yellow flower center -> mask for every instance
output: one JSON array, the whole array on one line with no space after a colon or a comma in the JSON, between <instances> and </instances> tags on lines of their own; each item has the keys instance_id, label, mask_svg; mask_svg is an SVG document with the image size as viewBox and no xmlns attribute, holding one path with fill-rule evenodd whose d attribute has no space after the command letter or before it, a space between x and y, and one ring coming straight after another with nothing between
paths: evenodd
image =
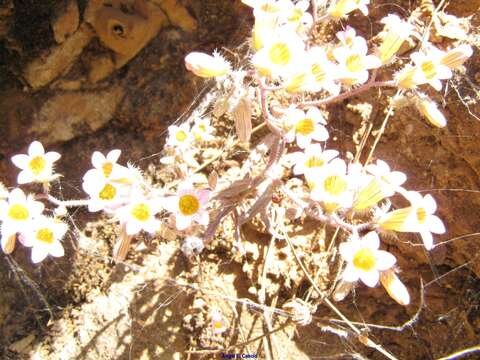
<instances>
[{"instance_id":1,"label":"yellow flower center","mask_svg":"<svg viewBox=\"0 0 480 360\"><path fill-rule=\"evenodd\" d=\"M425 76L428 80L433 79L436 75L437 74L435 65L434 64L432 61L426 61L422 63L421 68Z\"/></svg>"},{"instance_id":2,"label":"yellow flower center","mask_svg":"<svg viewBox=\"0 0 480 360\"><path fill-rule=\"evenodd\" d=\"M317 82L321 82L324 81L326 77L326 73L319 64L313 64L311 68L311 72L314 76L314 77Z\"/></svg>"},{"instance_id":3,"label":"yellow flower center","mask_svg":"<svg viewBox=\"0 0 480 360\"><path fill-rule=\"evenodd\" d=\"M16 204L11 206L8 212L8 216L12 219L18 221L20 221L27 220L29 216L29 212L27 208L25 206L18 204Z\"/></svg>"},{"instance_id":4,"label":"yellow flower center","mask_svg":"<svg viewBox=\"0 0 480 360\"><path fill-rule=\"evenodd\" d=\"M221 329L223 327L223 323L220 321L215 321L214 324L214 328L217 329Z\"/></svg>"},{"instance_id":5,"label":"yellow flower center","mask_svg":"<svg viewBox=\"0 0 480 360\"><path fill-rule=\"evenodd\" d=\"M149 206L143 203L136 205L131 211L132 216L136 219L140 221L145 221L149 219L150 217L150 210Z\"/></svg>"},{"instance_id":6,"label":"yellow flower center","mask_svg":"<svg viewBox=\"0 0 480 360\"><path fill-rule=\"evenodd\" d=\"M199 210L200 206L199 200L194 196L189 194L180 197L179 202L179 209L182 215L186 216L190 216L194 214Z\"/></svg>"},{"instance_id":7,"label":"yellow flower center","mask_svg":"<svg viewBox=\"0 0 480 360\"><path fill-rule=\"evenodd\" d=\"M346 61L346 65L347 69L351 72L358 72L362 70L364 66L363 65L362 57L356 54L348 57Z\"/></svg>"},{"instance_id":8,"label":"yellow flower center","mask_svg":"<svg viewBox=\"0 0 480 360\"><path fill-rule=\"evenodd\" d=\"M324 165L324 160L316 156L312 156L310 157L309 157L305 164L305 166L309 168L320 167Z\"/></svg>"},{"instance_id":9,"label":"yellow flower center","mask_svg":"<svg viewBox=\"0 0 480 360\"><path fill-rule=\"evenodd\" d=\"M420 224L422 224L426 221L427 217L427 214L424 208L418 208L416 211L416 213L417 219Z\"/></svg>"},{"instance_id":10,"label":"yellow flower center","mask_svg":"<svg viewBox=\"0 0 480 360\"><path fill-rule=\"evenodd\" d=\"M99 194L99 198L102 200L106 200L106 201L114 199L116 195L117 191L115 187L110 184L106 184Z\"/></svg>"},{"instance_id":11,"label":"yellow flower center","mask_svg":"<svg viewBox=\"0 0 480 360\"><path fill-rule=\"evenodd\" d=\"M291 15L288 19L289 22L291 22L295 23L300 21L303 15L303 11L299 10L301 9L295 8L297 9L294 9Z\"/></svg>"},{"instance_id":12,"label":"yellow flower center","mask_svg":"<svg viewBox=\"0 0 480 360\"><path fill-rule=\"evenodd\" d=\"M354 266L358 269L360 269L366 272L373 270L375 268L376 262L375 256L372 250L368 248L363 248L356 252L354 256L353 261Z\"/></svg>"},{"instance_id":13,"label":"yellow flower center","mask_svg":"<svg viewBox=\"0 0 480 360\"><path fill-rule=\"evenodd\" d=\"M310 119L306 118L308 119L299 120L295 127L296 133L306 136L310 134L314 131L315 126L314 122Z\"/></svg>"},{"instance_id":14,"label":"yellow flower center","mask_svg":"<svg viewBox=\"0 0 480 360\"><path fill-rule=\"evenodd\" d=\"M270 48L269 53L269 57L272 63L276 65L284 66L288 64L290 62L291 58L291 54L289 49L287 45L283 43L277 43Z\"/></svg>"},{"instance_id":15,"label":"yellow flower center","mask_svg":"<svg viewBox=\"0 0 480 360\"><path fill-rule=\"evenodd\" d=\"M342 177L333 175L326 178L324 182L324 189L328 194L333 196L337 196L341 194L346 191L347 187L347 183Z\"/></svg>"},{"instance_id":16,"label":"yellow flower center","mask_svg":"<svg viewBox=\"0 0 480 360\"><path fill-rule=\"evenodd\" d=\"M104 176L108 178L111 174L113 169L113 164L111 162L107 162L102 165L102 169L104 174Z\"/></svg>"},{"instance_id":17,"label":"yellow flower center","mask_svg":"<svg viewBox=\"0 0 480 360\"><path fill-rule=\"evenodd\" d=\"M50 229L46 228L41 228L43 229L38 230L36 236L37 240L47 244L52 244L54 241L54 235L52 231Z\"/></svg>"},{"instance_id":18,"label":"yellow flower center","mask_svg":"<svg viewBox=\"0 0 480 360\"><path fill-rule=\"evenodd\" d=\"M206 132L206 125L204 124L199 124L198 127L201 132Z\"/></svg>"},{"instance_id":19,"label":"yellow flower center","mask_svg":"<svg viewBox=\"0 0 480 360\"><path fill-rule=\"evenodd\" d=\"M35 157L31 160L30 161L28 166L34 175L39 175L45 168L46 164L46 160L42 156L38 156L36 157Z\"/></svg>"},{"instance_id":20,"label":"yellow flower center","mask_svg":"<svg viewBox=\"0 0 480 360\"><path fill-rule=\"evenodd\" d=\"M181 130L177 132L175 136L176 140L182 142L186 140L187 136L188 135L184 132L186 131Z\"/></svg>"}]
</instances>

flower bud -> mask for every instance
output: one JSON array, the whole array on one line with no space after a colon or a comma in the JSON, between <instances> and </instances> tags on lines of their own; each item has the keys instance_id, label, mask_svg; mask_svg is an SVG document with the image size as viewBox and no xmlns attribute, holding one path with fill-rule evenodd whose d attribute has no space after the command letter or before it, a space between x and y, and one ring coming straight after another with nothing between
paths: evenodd
<instances>
[{"instance_id":1,"label":"flower bud","mask_svg":"<svg viewBox=\"0 0 480 360\"><path fill-rule=\"evenodd\" d=\"M467 44L463 44L459 46L447 52L447 53L441 60L441 64L445 65L452 69L456 69L460 66L472 56L473 50L471 46Z\"/></svg>"},{"instance_id":2,"label":"flower bud","mask_svg":"<svg viewBox=\"0 0 480 360\"><path fill-rule=\"evenodd\" d=\"M393 268L385 271L381 272L380 276L380 280L382 284L391 298L401 305L407 306L410 302L410 296L408 290L398 277L395 275Z\"/></svg>"},{"instance_id":3,"label":"flower bud","mask_svg":"<svg viewBox=\"0 0 480 360\"><path fill-rule=\"evenodd\" d=\"M185 58L185 65L188 70L193 72L197 76L205 78L210 78L223 76L227 74L230 70L230 63L221 56L214 52L213 56L203 53L197 52L193 52L188 54Z\"/></svg>"},{"instance_id":4,"label":"flower bud","mask_svg":"<svg viewBox=\"0 0 480 360\"><path fill-rule=\"evenodd\" d=\"M438 108L436 103L425 96L424 98L423 96L418 98L415 104L420 113L428 120L428 122L434 126L441 128L446 126L447 122L446 118L443 114Z\"/></svg>"},{"instance_id":5,"label":"flower bud","mask_svg":"<svg viewBox=\"0 0 480 360\"><path fill-rule=\"evenodd\" d=\"M413 29L412 25L402 20L396 15L391 14L384 18L380 21L385 24L385 34L382 42L378 50L379 55L378 56L383 64L388 63L398 51L404 42L410 35Z\"/></svg>"},{"instance_id":6,"label":"flower bud","mask_svg":"<svg viewBox=\"0 0 480 360\"><path fill-rule=\"evenodd\" d=\"M406 67L400 70L395 76L395 78L397 82L397 86L401 89L413 89L417 87L418 83L414 80L414 76L416 72L416 68L412 66L406 66Z\"/></svg>"}]
</instances>

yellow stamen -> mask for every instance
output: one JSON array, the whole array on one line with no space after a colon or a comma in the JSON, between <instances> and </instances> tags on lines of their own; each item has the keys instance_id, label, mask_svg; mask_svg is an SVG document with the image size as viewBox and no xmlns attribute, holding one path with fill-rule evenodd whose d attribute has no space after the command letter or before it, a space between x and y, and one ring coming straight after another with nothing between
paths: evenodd
<instances>
[{"instance_id":1,"label":"yellow stamen","mask_svg":"<svg viewBox=\"0 0 480 360\"><path fill-rule=\"evenodd\" d=\"M27 220L29 216L29 212L27 208L24 206L19 204L15 204L10 207L10 208L8 212L8 216L12 219L18 221L20 221Z\"/></svg>"},{"instance_id":2,"label":"yellow stamen","mask_svg":"<svg viewBox=\"0 0 480 360\"><path fill-rule=\"evenodd\" d=\"M186 216L190 216L193 215L199 211L200 205L199 201L195 196L188 194L180 197L179 202L179 209L182 215Z\"/></svg>"},{"instance_id":3,"label":"yellow stamen","mask_svg":"<svg viewBox=\"0 0 480 360\"><path fill-rule=\"evenodd\" d=\"M312 156L310 157L309 157L305 164L305 166L308 168L321 167L326 163L322 159L316 156Z\"/></svg>"},{"instance_id":4,"label":"yellow stamen","mask_svg":"<svg viewBox=\"0 0 480 360\"><path fill-rule=\"evenodd\" d=\"M54 235L52 231L50 229L46 228L41 228L43 229L38 230L36 236L37 240L47 244L52 244L54 241Z\"/></svg>"},{"instance_id":5,"label":"yellow stamen","mask_svg":"<svg viewBox=\"0 0 480 360\"><path fill-rule=\"evenodd\" d=\"M99 194L99 198L103 200L111 200L115 198L117 192L116 188L112 185L110 184L106 184Z\"/></svg>"},{"instance_id":6,"label":"yellow stamen","mask_svg":"<svg viewBox=\"0 0 480 360\"><path fill-rule=\"evenodd\" d=\"M131 211L132 216L136 219L140 221L145 221L149 219L150 217L150 209L148 205L143 203L136 205Z\"/></svg>"},{"instance_id":7,"label":"yellow stamen","mask_svg":"<svg viewBox=\"0 0 480 360\"><path fill-rule=\"evenodd\" d=\"M179 130L175 135L176 140L182 142L186 140L187 136L187 135L184 130Z\"/></svg>"},{"instance_id":8,"label":"yellow stamen","mask_svg":"<svg viewBox=\"0 0 480 360\"><path fill-rule=\"evenodd\" d=\"M355 267L364 271L367 272L372 270L375 269L376 261L375 256L372 250L368 248L363 248L356 252L353 259L353 263Z\"/></svg>"},{"instance_id":9,"label":"yellow stamen","mask_svg":"<svg viewBox=\"0 0 480 360\"><path fill-rule=\"evenodd\" d=\"M38 175L43 171L44 171L46 165L46 161L43 156L36 156L38 157L34 157L29 163L29 167L32 172L34 175Z\"/></svg>"},{"instance_id":10,"label":"yellow stamen","mask_svg":"<svg viewBox=\"0 0 480 360\"><path fill-rule=\"evenodd\" d=\"M314 131L315 126L314 122L310 119L306 118L301 120L296 123L295 129L296 133L306 136L310 134Z\"/></svg>"},{"instance_id":11,"label":"yellow stamen","mask_svg":"<svg viewBox=\"0 0 480 360\"><path fill-rule=\"evenodd\" d=\"M311 72L314 76L314 77L317 82L321 82L325 80L326 76L326 73L322 67L318 64L313 64L311 68Z\"/></svg>"},{"instance_id":12,"label":"yellow stamen","mask_svg":"<svg viewBox=\"0 0 480 360\"><path fill-rule=\"evenodd\" d=\"M329 195L333 196L337 196L341 194L346 191L347 187L347 183L342 177L333 175L326 178L324 182L324 189Z\"/></svg>"},{"instance_id":13,"label":"yellow stamen","mask_svg":"<svg viewBox=\"0 0 480 360\"><path fill-rule=\"evenodd\" d=\"M291 58L291 54L289 49L287 45L283 43L277 43L270 48L269 53L269 57L272 63L276 65L284 66L288 64L290 62Z\"/></svg>"},{"instance_id":14,"label":"yellow stamen","mask_svg":"<svg viewBox=\"0 0 480 360\"><path fill-rule=\"evenodd\" d=\"M436 75L437 73L435 65L432 61L426 61L421 64L421 68L426 78L429 80L433 79Z\"/></svg>"},{"instance_id":15,"label":"yellow stamen","mask_svg":"<svg viewBox=\"0 0 480 360\"><path fill-rule=\"evenodd\" d=\"M358 72L362 70L364 68L362 59L360 55L355 54L350 56L349 56L346 61L346 65L347 69L351 72Z\"/></svg>"},{"instance_id":16,"label":"yellow stamen","mask_svg":"<svg viewBox=\"0 0 480 360\"><path fill-rule=\"evenodd\" d=\"M113 169L113 164L111 162L107 162L102 165L102 169L104 174L104 176L108 178L111 174Z\"/></svg>"},{"instance_id":17,"label":"yellow stamen","mask_svg":"<svg viewBox=\"0 0 480 360\"><path fill-rule=\"evenodd\" d=\"M424 208L418 208L416 211L416 213L417 219L420 224L422 224L426 221L427 217L427 214Z\"/></svg>"}]
</instances>

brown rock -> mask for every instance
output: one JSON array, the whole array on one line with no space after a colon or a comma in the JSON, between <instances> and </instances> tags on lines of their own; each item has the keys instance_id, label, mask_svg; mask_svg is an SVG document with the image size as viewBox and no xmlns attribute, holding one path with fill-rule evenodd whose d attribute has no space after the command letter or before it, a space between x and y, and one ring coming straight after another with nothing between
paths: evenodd
<instances>
[{"instance_id":1,"label":"brown rock","mask_svg":"<svg viewBox=\"0 0 480 360\"><path fill-rule=\"evenodd\" d=\"M106 56L100 56L93 59L90 64L90 70L88 76L88 78L91 83L95 83L104 79L110 75L115 69L115 65L113 61L110 57Z\"/></svg>"},{"instance_id":2,"label":"brown rock","mask_svg":"<svg viewBox=\"0 0 480 360\"><path fill-rule=\"evenodd\" d=\"M79 25L79 11L78 6L76 0L69 0L65 8L58 14L52 22L52 27L54 34L55 41L60 44L64 42L66 38L73 34L77 29Z\"/></svg>"},{"instance_id":3,"label":"brown rock","mask_svg":"<svg viewBox=\"0 0 480 360\"><path fill-rule=\"evenodd\" d=\"M23 75L26 81L34 88L39 88L48 84L56 78L66 72L81 53L85 47L90 41L94 34L86 24L84 24L71 36L62 44L56 47L44 58L40 57L28 64L24 70Z\"/></svg>"}]
</instances>

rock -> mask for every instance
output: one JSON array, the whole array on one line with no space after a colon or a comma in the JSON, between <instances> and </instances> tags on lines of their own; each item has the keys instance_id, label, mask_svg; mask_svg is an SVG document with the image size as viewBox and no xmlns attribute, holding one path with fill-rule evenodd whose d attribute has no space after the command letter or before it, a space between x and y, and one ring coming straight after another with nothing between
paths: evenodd
<instances>
[{"instance_id":1,"label":"rock","mask_svg":"<svg viewBox=\"0 0 480 360\"><path fill-rule=\"evenodd\" d=\"M8 348L11 351L17 353L26 353L29 349L30 344L35 340L35 336L33 334L29 334L29 335L11 344Z\"/></svg>"},{"instance_id":2,"label":"rock","mask_svg":"<svg viewBox=\"0 0 480 360\"><path fill-rule=\"evenodd\" d=\"M79 25L79 11L78 6L76 0L69 0L65 8L56 16L52 22L52 27L54 34L55 41L60 44L64 42L66 38L73 34L77 29Z\"/></svg>"},{"instance_id":3,"label":"rock","mask_svg":"<svg viewBox=\"0 0 480 360\"><path fill-rule=\"evenodd\" d=\"M91 83L95 83L104 79L110 75L115 69L115 65L112 59L108 56L100 56L93 59L90 64L90 70L88 76L88 78Z\"/></svg>"},{"instance_id":4,"label":"rock","mask_svg":"<svg viewBox=\"0 0 480 360\"><path fill-rule=\"evenodd\" d=\"M46 144L66 141L78 136L98 130L108 122L112 117L120 101L122 100L124 92L120 87L115 87L102 91L76 93L78 92L72 92L60 94L47 101L40 110L28 131L31 135Z\"/></svg>"},{"instance_id":5,"label":"rock","mask_svg":"<svg viewBox=\"0 0 480 360\"><path fill-rule=\"evenodd\" d=\"M90 41L94 34L91 30L88 25L84 24L62 44L54 48L50 52L45 58L39 57L27 65L23 73L24 78L29 84L34 89L42 87L48 84L55 79L66 72L81 53L85 47Z\"/></svg>"}]
</instances>

